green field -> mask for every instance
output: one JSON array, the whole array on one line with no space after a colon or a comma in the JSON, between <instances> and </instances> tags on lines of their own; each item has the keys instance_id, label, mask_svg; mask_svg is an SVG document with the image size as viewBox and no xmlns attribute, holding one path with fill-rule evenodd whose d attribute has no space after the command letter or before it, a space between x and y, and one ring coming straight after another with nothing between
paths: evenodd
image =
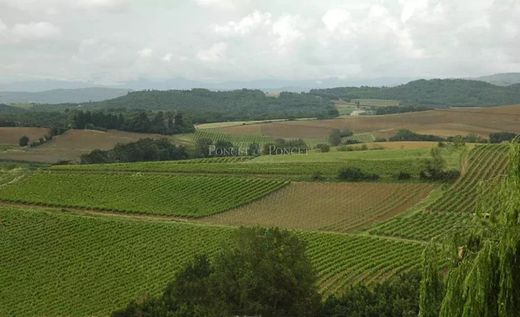
<instances>
[{"instance_id":1,"label":"green field","mask_svg":"<svg viewBox=\"0 0 520 317\"><path fill-rule=\"evenodd\" d=\"M232 177L144 175L136 174L105 174L37 172L13 183L0 187L0 200L36 204L46 206L58 206L68 208L76 207L108 211L176 216L199 217L217 213L248 203L284 186L287 182L283 181Z\"/></svg>"},{"instance_id":2,"label":"green field","mask_svg":"<svg viewBox=\"0 0 520 317\"><path fill-rule=\"evenodd\" d=\"M138 298L145 294L158 294L179 268L197 254L204 253L214 254L229 237L232 228L169 222L131 220L119 217L102 217L63 213L55 210L32 209L13 207L0 207L0 240L2 295L0 299L0 316L103 316L125 305L131 299ZM344 290L347 285L358 282L371 283L385 279L396 273L418 267L423 244L358 235L330 234L311 232L296 232L308 244L307 252L318 273L320 290L325 294Z\"/></svg>"}]
</instances>

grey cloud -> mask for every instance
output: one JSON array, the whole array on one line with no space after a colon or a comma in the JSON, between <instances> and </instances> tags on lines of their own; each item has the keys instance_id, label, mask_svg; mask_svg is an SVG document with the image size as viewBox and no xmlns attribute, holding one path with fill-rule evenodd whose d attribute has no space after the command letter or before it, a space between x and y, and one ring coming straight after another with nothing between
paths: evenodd
<instances>
[{"instance_id":1,"label":"grey cloud","mask_svg":"<svg viewBox=\"0 0 520 317\"><path fill-rule=\"evenodd\" d=\"M43 78L79 80L109 84L139 78L157 79L182 77L198 80L218 81L231 80L254 80L267 78L313 80L334 77L462 77L489 73L520 70L520 0L430 0L360 1L320 0L311 1L239 0L144 1L132 0L0 0L0 59L5 66L0 68L0 80Z\"/></svg>"}]
</instances>

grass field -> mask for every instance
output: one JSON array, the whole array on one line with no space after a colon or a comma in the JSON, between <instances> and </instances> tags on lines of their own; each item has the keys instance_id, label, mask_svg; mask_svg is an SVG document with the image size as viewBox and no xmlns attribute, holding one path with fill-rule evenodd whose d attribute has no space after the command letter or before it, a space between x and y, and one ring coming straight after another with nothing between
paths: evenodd
<instances>
[{"instance_id":1,"label":"grass field","mask_svg":"<svg viewBox=\"0 0 520 317\"><path fill-rule=\"evenodd\" d=\"M378 221L383 221L404 211L426 197L434 185L427 184L395 184L363 183L353 184L331 183L292 183L282 189L251 204L216 215L201 219L202 221L215 224L277 226L288 228L349 232L361 228Z\"/></svg>"},{"instance_id":2,"label":"grass field","mask_svg":"<svg viewBox=\"0 0 520 317\"><path fill-rule=\"evenodd\" d=\"M79 161L80 156L95 149L99 149L106 150L111 149L118 143L125 143L134 142L140 139L149 137L152 138L158 138L165 137L160 135L128 132L114 130L110 130L106 132L94 130L70 130L61 135L55 136L52 140L42 145L32 148L6 151L0 153L0 160L26 161L48 163L53 163L61 161ZM36 130L41 131L42 129ZM0 142L6 144L5 142Z\"/></svg>"},{"instance_id":3,"label":"grass field","mask_svg":"<svg viewBox=\"0 0 520 317\"><path fill-rule=\"evenodd\" d=\"M247 203L255 200L286 185L284 181L229 177L179 176L124 174L51 173L46 172L36 172L18 181L0 188L0 200L69 208L76 207L80 208L97 209L105 211L177 216L198 217L218 213Z\"/></svg>"},{"instance_id":4,"label":"grass field","mask_svg":"<svg viewBox=\"0 0 520 317\"><path fill-rule=\"evenodd\" d=\"M62 213L54 210L34 209L0 206L0 240L2 295L0 299L0 316L105 316L115 309L122 307L131 299L138 298L145 294L158 294L181 266L199 253L215 254L228 238L232 228L169 222L140 221L116 217L101 217ZM368 283L383 280L396 273L418 267L423 244L365 236L308 232L296 232L308 244L307 252L318 274L320 292L327 294L344 291L348 285L363 281Z\"/></svg>"},{"instance_id":5,"label":"grass field","mask_svg":"<svg viewBox=\"0 0 520 317\"><path fill-rule=\"evenodd\" d=\"M457 108L442 110L437 110L390 115L345 117L335 119L277 122L243 126L222 127L218 130L224 133L242 135L246 134L261 135L277 138L326 138L330 133L331 129L337 129L348 128L356 133L371 133L377 137L388 137L394 135L398 129L406 128L416 132L446 136L476 134L486 137L492 132L507 131L520 132L520 105L483 108Z\"/></svg>"}]
</instances>

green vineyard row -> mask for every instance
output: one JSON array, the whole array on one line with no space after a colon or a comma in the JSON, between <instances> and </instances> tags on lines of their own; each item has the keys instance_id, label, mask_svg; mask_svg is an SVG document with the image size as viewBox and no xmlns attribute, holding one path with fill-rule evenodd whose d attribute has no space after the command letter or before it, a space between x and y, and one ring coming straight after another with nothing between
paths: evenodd
<instances>
[{"instance_id":1,"label":"green vineyard row","mask_svg":"<svg viewBox=\"0 0 520 317\"><path fill-rule=\"evenodd\" d=\"M475 212L478 200L479 192L482 182L492 181L498 178L504 174L508 164L507 145L481 145L472 150L469 155L465 174L454 184L446 190L445 194L426 208L428 211L441 212Z\"/></svg>"},{"instance_id":2,"label":"green vineyard row","mask_svg":"<svg viewBox=\"0 0 520 317\"><path fill-rule=\"evenodd\" d=\"M168 222L139 221L121 218L86 216L34 209L11 207L0 207L0 251L2 255L0 269L0 280L2 284L0 300L0 316L103 316L124 305L129 301L147 294L158 294L179 268L196 255L202 253L215 254L227 240L233 228ZM344 291L348 285L361 281L369 283L386 279L396 273L418 267L424 244L363 236L332 234L313 232L296 232L306 241L308 254L318 274L320 290L326 294Z\"/></svg>"},{"instance_id":3,"label":"green vineyard row","mask_svg":"<svg viewBox=\"0 0 520 317\"><path fill-rule=\"evenodd\" d=\"M468 228L471 218L471 214L465 214L448 212L442 213L419 212L412 215L393 218L376 226L368 231L372 235L397 237L407 239L428 241L435 237L447 236L458 231L462 231Z\"/></svg>"},{"instance_id":4,"label":"green vineyard row","mask_svg":"<svg viewBox=\"0 0 520 317\"><path fill-rule=\"evenodd\" d=\"M198 217L214 214L254 201L286 185L286 181L233 177L189 176L176 176L145 174L100 174L78 173L58 173L43 171L29 175L19 181L0 187L0 200L21 203L28 203L46 206L57 206L67 208L77 207L107 211L177 216Z\"/></svg>"},{"instance_id":5,"label":"green vineyard row","mask_svg":"<svg viewBox=\"0 0 520 317\"><path fill-rule=\"evenodd\" d=\"M320 173L324 175L335 176L341 168L348 167L356 167L367 173L377 174L381 176L392 176L405 171L414 175L418 175L422 168L421 161L416 159L390 160L380 160L348 159L343 161L333 162L257 162L254 160L248 160L241 162L212 164L214 163L195 163L187 164L176 161L158 162L126 163L82 165L63 165L53 166L51 170L72 171L131 172L179 173L218 174L257 175L273 176L302 177L308 177L316 173Z\"/></svg>"}]
</instances>

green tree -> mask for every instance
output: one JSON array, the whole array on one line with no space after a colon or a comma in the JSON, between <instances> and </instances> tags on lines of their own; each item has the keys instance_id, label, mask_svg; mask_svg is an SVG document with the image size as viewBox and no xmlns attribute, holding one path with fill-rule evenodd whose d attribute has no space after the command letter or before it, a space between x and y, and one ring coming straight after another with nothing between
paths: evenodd
<instances>
[{"instance_id":1,"label":"green tree","mask_svg":"<svg viewBox=\"0 0 520 317\"><path fill-rule=\"evenodd\" d=\"M509 173L498 185L484 187L488 190L482 192L480 205L473 220L473 225L470 231L454 238L448 249L451 260L449 271L446 281L446 289L442 301L439 316L444 317L468 317L472 316L495 317L504 317L517 316L520 309L520 241L520 145L517 141L510 143ZM435 298L427 298L434 295L428 292L421 292L421 302L435 302ZM421 313L426 309L423 304Z\"/></svg>"},{"instance_id":2,"label":"green tree","mask_svg":"<svg viewBox=\"0 0 520 317\"><path fill-rule=\"evenodd\" d=\"M29 139L26 135L22 136L19 140L19 146L27 146L29 143Z\"/></svg>"},{"instance_id":3,"label":"green tree","mask_svg":"<svg viewBox=\"0 0 520 317\"><path fill-rule=\"evenodd\" d=\"M236 231L230 242L212 262L205 256L197 257L175 276L174 280L168 284L162 296L157 298L146 297L142 300L130 302L127 307L112 314L113 317L194 317L251 316L282 317L316 316L320 307L320 297L315 286L316 276L305 253L305 243L287 231L277 229L255 228L241 228Z\"/></svg>"},{"instance_id":4,"label":"green tree","mask_svg":"<svg viewBox=\"0 0 520 317\"><path fill-rule=\"evenodd\" d=\"M341 131L337 129L333 129L330 134L329 137L329 142L332 146L336 146L340 144L341 142Z\"/></svg>"},{"instance_id":5,"label":"green tree","mask_svg":"<svg viewBox=\"0 0 520 317\"><path fill-rule=\"evenodd\" d=\"M309 260L305 253L305 243L287 231L276 229L255 228L251 229L241 228L235 235L233 242L215 261L215 272L212 280L215 294L220 294L220 305L226 308L232 315L252 315L270 317L275 316L296 317L315 316L320 306L320 297L315 286L316 277Z\"/></svg>"}]
</instances>

